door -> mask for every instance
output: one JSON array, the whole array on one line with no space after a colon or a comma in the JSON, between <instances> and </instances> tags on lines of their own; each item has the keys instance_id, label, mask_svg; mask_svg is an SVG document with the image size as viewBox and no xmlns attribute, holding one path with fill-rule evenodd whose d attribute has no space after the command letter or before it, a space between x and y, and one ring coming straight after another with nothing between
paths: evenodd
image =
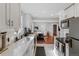
<instances>
[{"instance_id":1,"label":"door","mask_svg":"<svg viewBox=\"0 0 79 59\"><path fill-rule=\"evenodd\" d=\"M55 23L53 26L53 36L57 36L57 25Z\"/></svg>"}]
</instances>

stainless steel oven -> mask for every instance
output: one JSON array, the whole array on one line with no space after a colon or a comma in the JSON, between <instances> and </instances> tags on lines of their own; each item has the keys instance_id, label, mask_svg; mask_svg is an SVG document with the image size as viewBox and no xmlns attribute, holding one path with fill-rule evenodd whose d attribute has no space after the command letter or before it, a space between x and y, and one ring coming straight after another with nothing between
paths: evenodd
<instances>
[{"instance_id":1,"label":"stainless steel oven","mask_svg":"<svg viewBox=\"0 0 79 59\"><path fill-rule=\"evenodd\" d=\"M66 54L66 50L65 46L66 48L65 42L65 38L59 38L55 39L57 40L56 45L58 51L59 49L59 52L63 53L61 54L65 56Z\"/></svg>"}]
</instances>

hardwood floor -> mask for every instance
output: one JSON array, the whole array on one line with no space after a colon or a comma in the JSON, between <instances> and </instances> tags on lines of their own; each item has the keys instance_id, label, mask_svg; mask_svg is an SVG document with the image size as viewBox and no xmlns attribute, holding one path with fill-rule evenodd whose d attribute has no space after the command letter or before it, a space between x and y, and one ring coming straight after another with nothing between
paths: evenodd
<instances>
[{"instance_id":1,"label":"hardwood floor","mask_svg":"<svg viewBox=\"0 0 79 59\"><path fill-rule=\"evenodd\" d=\"M37 44L54 44L54 37L53 36L47 37L48 36L44 37L44 40L37 40Z\"/></svg>"},{"instance_id":2,"label":"hardwood floor","mask_svg":"<svg viewBox=\"0 0 79 59\"><path fill-rule=\"evenodd\" d=\"M46 44L53 44L54 42L54 38L51 36L44 38Z\"/></svg>"},{"instance_id":3,"label":"hardwood floor","mask_svg":"<svg viewBox=\"0 0 79 59\"><path fill-rule=\"evenodd\" d=\"M37 43L40 44L45 44L45 40L37 40Z\"/></svg>"}]
</instances>

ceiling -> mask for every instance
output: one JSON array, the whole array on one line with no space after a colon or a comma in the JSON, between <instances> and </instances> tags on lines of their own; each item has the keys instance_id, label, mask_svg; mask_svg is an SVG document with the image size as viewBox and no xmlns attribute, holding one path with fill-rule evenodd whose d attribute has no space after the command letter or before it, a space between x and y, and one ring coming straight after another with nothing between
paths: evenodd
<instances>
[{"instance_id":1,"label":"ceiling","mask_svg":"<svg viewBox=\"0 0 79 59\"><path fill-rule=\"evenodd\" d=\"M22 3L21 6L22 11L25 13L29 14L35 18L52 18L53 16L53 18L58 16L57 13L61 11L62 10L63 10L71 4L72 3Z\"/></svg>"}]
</instances>

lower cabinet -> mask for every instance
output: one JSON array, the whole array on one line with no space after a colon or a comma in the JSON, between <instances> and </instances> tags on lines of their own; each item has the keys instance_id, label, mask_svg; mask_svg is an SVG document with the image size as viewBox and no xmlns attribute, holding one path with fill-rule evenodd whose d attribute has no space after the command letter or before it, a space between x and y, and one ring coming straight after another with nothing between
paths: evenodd
<instances>
[{"instance_id":1,"label":"lower cabinet","mask_svg":"<svg viewBox=\"0 0 79 59\"><path fill-rule=\"evenodd\" d=\"M24 54L22 55L25 56L34 56L34 40L32 40L29 45Z\"/></svg>"},{"instance_id":2,"label":"lower cabinet","mask_svg":"<svg viewBox=\"0 0 79 59\"><path fill-rule=\"evenodd\" d=\"M31 39L30 37L29 41L25 36L23 39L21 39L18 41L10 45L7 50L6 50L0 54L0 56L34 56L34 38Z\"/></svg>"}]
</instances>

